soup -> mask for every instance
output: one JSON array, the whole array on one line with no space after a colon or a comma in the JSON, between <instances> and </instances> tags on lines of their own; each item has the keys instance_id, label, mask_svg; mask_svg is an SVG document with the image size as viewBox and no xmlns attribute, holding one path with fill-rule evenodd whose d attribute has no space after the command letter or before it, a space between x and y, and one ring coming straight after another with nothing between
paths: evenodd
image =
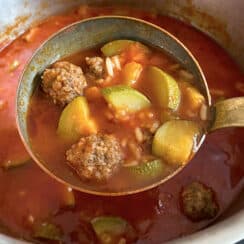
<instances>
[{"instance_id":1,"label":"soup","mask_svg":"<svg viewBox=\"0 0 244 244\"><path fill-rule=\"evenodd\" d=\"M56 168L65 163L72 168L82 180L87 183L90 189L117 192L144 187L168 176L188 162L196 150L203 134L207 116L202 111L206 111L206 104L205 99L194 85L194 77L178 63L161 51L130 40L115 40L95 49L81 52L56 63L52 65L43 72L40 85L36 90L29 107L28 118L28 128L33 148L47 164L57 164ZM43 138L47 140L43 144Z\"/></svg>"},{"instance_id":2,"label":"soup","mask_svg":"<svg viewBox=\"0 0 244 244\"><path fill-rule=\"evenodd\" d=\"M16 129L14 111L15 93L19 77L27 61L44 40L57 30L80 19L100 15L121 13L147 20L166 29L179 38L191 51L197 58L207 79L212 97L216 101L220 99L243 95L243 74L235 63L224 50L208 37L187 24L169 17L157 15L153 13L120 7L100 8L83 6L71 12L52 17L40 24L32 28L14 41L0 53L0 91L1 97L0 122L1 146L0 157L1 161L0 180L0 220L3 232L7 232L18 238L43 243L98 243L105 240L111 240L122 243L127 242L159 243L194 232L208 225L226 210L243 186L243 177L244 173L243 162L243 129L225 129L208 136L204 144L188 166L173 179L158 187L142 193L121 197L99 197L77 192L53 180L47 175L30 159L21 142ZM67 60L77 65L81 65L74 56ZM52 106L51 100L41 98ZM117 228L111 230L111 225ZM56 116L57 123L60 116ZM55 119L55 113L51 116Z\"/></svg>"}]
</instances>

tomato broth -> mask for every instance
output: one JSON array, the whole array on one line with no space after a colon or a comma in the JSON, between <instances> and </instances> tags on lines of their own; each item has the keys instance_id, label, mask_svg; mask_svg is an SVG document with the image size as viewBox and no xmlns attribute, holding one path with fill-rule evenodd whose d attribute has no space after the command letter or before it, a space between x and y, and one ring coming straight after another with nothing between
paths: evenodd
<instances>
[{"instance_id":1,"label":"tomato broth","mask_svg":"<svg viewBox=\"0 0 244 244\"><path fill-rule=\"evenodd\" d=\"M121 197L101 197L77 192L53 180L47 175L30 159L23 146L17 132L14 108L16 89L20 75L26 63L36 49L52 34L63 27L78 20L93 16L122 13L126 15L140 18L161 26L179 38L190 50L198 60L205 74L214 101L221 99L243 95L243 89L244 77L239 68L226 52L210 38L189 25L170 17L152 14L148 12L119 7L92 7L82 6L69 13L53 16L27 31L2 50L0 54L0 96L1 100L0 115L1 150L0 155L1 162L0 179L0 219L1 225L8 229L10 233L19 238L47 243L95 243L104 241L98 233L100 229L99 223L105 220L110 223L117 223L120 229L121 236L113 236L115 243L122 242L159 243L194 232L208 225L227 208L240 191L243 185L244 168L243 164L244 136L243 129L224 129L209 135L197 154L186 168L171 180L160 186L151 190L137 194ZM193 189L201 184L199 188L213 202L207 207L212 209L207 215L204 211L199 215L191 215L187 209L182 206L184 196L194 196L193 191L187 187L191 185ZM46 113L38 114L40 110L37 105L32 113L43 121L37 125L43 127L44 132L51 113L53 121L57 122L62 109L52 105L52 101L47 99L40 91L34 94L43 105L50 107ZM50 145L59 145L56 139L56 125L49 123L52 129L42 135L43 151L47 150ZM82 65L78 56L73 56L69 60L78 65ZM34 121L29 128L33 135L37 128ZM99 104L99 109L95 106L91 109L99 113L103 105ZM50 153L46 160L55 159L56 155ZM106 225L107 230L113 231L110 226ZM67 145L60 145L66 149ZM194 182L198 184L190 185Z\"/></svg>"}]
</instances>

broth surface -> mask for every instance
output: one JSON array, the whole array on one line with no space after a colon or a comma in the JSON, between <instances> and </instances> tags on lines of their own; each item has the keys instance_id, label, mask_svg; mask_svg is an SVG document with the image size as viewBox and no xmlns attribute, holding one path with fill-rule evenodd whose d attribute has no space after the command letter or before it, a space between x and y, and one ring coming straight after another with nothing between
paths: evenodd
<instances>
[{"instance_id":1,"label":"broth surface","mask_svg":"<svg viewBox=\"0 0 244 244\"><path fill-rule=\"evenodd\" d=\"M63 233L62 240L66 243L76 243L80 240L85 240L89 243L95 242L96 239L88 223L94 216L111 215L123 217L136 229L138 236L138 243L158 243L191 233L211 223L213 219L194 222L189 219L182 213L180 205L180 194L183 187L194 181L198 181L212 189L215 193L220 210L219 215L226 209L240 191L243 185L244 167L243 163L244 139L244 129L224 129L209 135L197 155L185 169L172 180L152 190L139 194L123 197L98 197L74 191L75 204L72 208L68 202L67 197L69 189L51 179L31 160L25 165L8 170L1 168L0 173L0 223L18 237L32 239L34 226L43 221L49 221L59 226ZM0 97L1 101L0 116L0 143L1 149L0 153L1 165L6 165L7 162L21 159L28 162L28 157L21 142L15 125L14 102L19 77L25 64L39 45L54 32L67 25L83 18L106 14L123 14L144 19L159 25L178 37L190 50L198 60L204 72L214 100L243 95L243 87L244 79L243 74L226 52L207 36L192 27L177 20L167 17L130 9L84 7L67 14L52 17L35 27L14 41L0 53ZM43 143L47 143L47 139L43 137Z\"/></svg>"}]
</instances>

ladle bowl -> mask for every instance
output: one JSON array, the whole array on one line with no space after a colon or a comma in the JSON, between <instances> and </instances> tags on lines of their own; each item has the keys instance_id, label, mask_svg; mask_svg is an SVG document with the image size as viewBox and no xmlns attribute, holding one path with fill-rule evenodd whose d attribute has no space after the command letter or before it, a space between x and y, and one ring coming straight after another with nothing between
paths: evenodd
<instances>
[{"instance_id":1,"label":"ladle bowl","mask_svg":"<svg viewBox=\"0 0 244 244\"><path fill-rule=\"evenodd\" d=\"M83 182L73 173L72 169L57 167L44 161L33 148L27 129L27 114L30 101L33 94L36 88L39 84L36 78L51 64L60 59L82 50L86 50L103 44L116 39L126 39L135 40L160 49L171 56L187 70L194 75L195 84L206 99L208 115L208 124L207 133L208 133L220 128L237 126L238 127L244 126L244 97L234 98L222 101L212 105L211 98L206 80L200 66L189 50L176 38L168 32L150 23L137 19L129 17L106 16L89 19L75 23L63 29L55 34L44 43L35 53L25 68L19 83L16 101L16 114L18 130L24 144L30 155L41 168L52 177L61 182L77 190L92 194L114 196L132 194L151 189L165 182L173 177L185 167L183 166L177 169L174 173L151 184L144 187L139 187L118 192L105 190L99 191L89 186ZM198 145L198 150L205 138L204 135L201 141Z\"/></svg>"}]
</instances>

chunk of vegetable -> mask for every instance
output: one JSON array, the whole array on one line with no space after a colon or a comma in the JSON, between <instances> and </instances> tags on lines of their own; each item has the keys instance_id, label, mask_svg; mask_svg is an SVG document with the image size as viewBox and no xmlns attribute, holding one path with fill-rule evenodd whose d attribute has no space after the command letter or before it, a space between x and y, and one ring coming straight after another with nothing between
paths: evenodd
<instances>
[{"instance_id":1,"label":"chunk of vegetable","mask_svg":"<svg viewBox=\"0 0 244 244\"><path fill-rule=\"evenodd\" d=\"M36 227L34 231L34 236L35 238L48 239L46 240L60 241L62 238L62 234L60 229L55 225L50 223L44 222L36 226Z\"/></svg>"},{"instance_id":2,"label":"chunk of vegetable","mask_svg":"<svg viewBox=\"0 0 244 244\"><path fill-rule=\"evenodd\" d=\"M159 106L165 108L169 108L173 110L177 109L180 103L181 97L181 93L178 85L175 79L171 76L162 70L154 66L150 66L147 71L147 76L151 83L151 85L154 95L155 93L155 98Z\"/></svg>"},{"instance_id":3,"label":"chunk of vegetable","mask_svg":"<svg viewBox=\"0 0 244 244\"><path fill-rule=\"evenodd\" d=\"M140 165L130 167L128 168L133 175L135 177L141 180L148 180L153 179L158 177L162 174L163 170L163 168L162 161L157 159L149 162L138 164Z\"/></svg>"},{"instance_id":4,"label":"chunk of vegetable","mask_svg":"<svg viewBox=\"0 0 244 244\"><path fill-rule=\"evenodd\" d=\"M97 86L93 86L88 88L85 90L85 95L88 101L92 101L97 100L101 98L102 98L102 96L100 90Z\"/></svg>"},{"instance_id":5,"label":"chunk of vegetable","mask_svg":"<svg viewBox=\"0 0 244 244\"><path fill-rule=\"evenodd\" d=\"M111 243L115 243L116 240L121 237L127 237L125 238L131 241L135 239L136 235L134 228L125 220L119 217L109 216L103 216L92 219L91 223L94 230L97 236L101 243L107 243L105 244Z\"/></svg>"},{"instance_id":6,"label":"chunk of vegetable","mask_svg":"<svg viewBox=\"0 0 244 244\"><path fill-rule=\"evenodd\" d=\"M127 63L124 67L122 72L122 76L123 82L124 83L127 85L132 86L136 83L141 73L143 68L141 64L138 63L133 61L134 62Z\"/></svg>"},{"instance_id":7,"label":"chunk of vegetable","mask_svg":"<svg viewBox=\"0 0 244 244\"><path fill-rule=\"evenodd\" d=\"M126 55L122 56L127 59L129 61L135 61L135 62L148 65L148 61L150 58L151 51L150 50L148 47L139 42L135 42L127 48L124 53Z\"/></svg>"},{"instance_id":8,"label":"chunk of vegetable","mask_svg":"<svg viewBox=\"0 0 244 244\"><path fill-rule=\"evenodd\" d=\"M132 45L132 44L135 45L132 49L138 52L138 48L140 49L140 53L141 52L145 53L143 54L150 53L150 49L146 46L139 42L138 42L131 40L114 40L104 45L101 49L102 53L106 56L108 57L118 55L125 51L127 49L133 46ZM129 53L131 51L130 49Z\"/></svg>"},{"instance_id":9,"label":"chunk of vegetable","mask_svg":"<svg viewBox=\"0 0 244 244\"><path fill-rule=\"evenodd\" d=\"M162 125L157 131L153 139L152 147L152 151L155 156L161 157L165 160L170 164L180 165L186 163L190 156L194 146L196 138L199 134L200 130L198 126L195 122L182 120L171 120Z\"/></svg>"},{"instance_id":10,"label":"chunk of vegetable","mask_svg":"<svg viewBox=\"0 0 244 244\"><path fill-rule=\"evenodd\" d=\"M14 158L6 160L2 163L2 168L6 170L7 170L21 166L27 164L31 159L29 155L23 155L22 157Z\"/></svg>"},{"instance_id":11,"label":"chunk of vegetable","mask_svg":"<svg viewBox=\"0 0 244 244\"><path fill-rule=\"evenodd\" d=\"M130 45L135 42L131 40L114 40L116 41L112 41L104 45L101 49L102 53L106 56L112 56L117 55L124 51Z\"/></svg>"},{"instance_id":12,"label":"chunk of vegetable","mask_svg":"<svg viewBox=\"0 0 244 244\"><path fill-rule=\"evenodd\" d=\"M71 141L75 141L79 139L81 135L87 135L98 132L97 131L97 127L94 121L90 118L89 109L87 101L85 97L76 97L71 103L66 106L61 115L58 126L57 132L60 137L66 140Z\"/></svg>"},{"instance_id":13,"label":"chunk of vegetable","mask_svg":"<svg viewBox=\"0 0 244 244\"><path fill-rule=\"evenodd\" d=\"M107 102L113 106L116 110L124 110L127 112L135 112L145 108L149 107L151 104L148 98L144 95L138 91L128 86L124 85L119 85L115 86L109 87L102 89L102 93Z\"/></svg>"},{"instance_id":14,"label":"chunk of vegetable","mask_svg":"<svg viewBox=\"0 0 244 244\"><path fill-rule=\"evenodd\" d=\"M186 98L191 109L195 110L199 109L204 102L205 100L204 96L195 88L191 86L190 86L186 88Z\"/></svg>"}]
</instances>

